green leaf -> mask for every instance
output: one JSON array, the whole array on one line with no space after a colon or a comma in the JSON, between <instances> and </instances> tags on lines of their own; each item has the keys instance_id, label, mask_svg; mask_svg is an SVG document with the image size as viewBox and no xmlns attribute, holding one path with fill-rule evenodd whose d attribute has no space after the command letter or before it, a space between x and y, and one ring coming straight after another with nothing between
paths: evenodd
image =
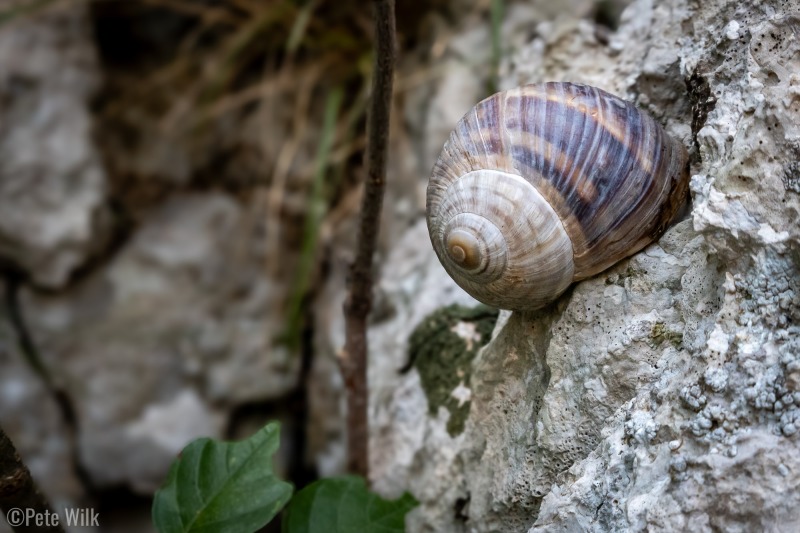
<instances>
[{"instance_id":1,"label":"green leaf","mask_svg":"<svg viewBox=\"0 0 800 533\"><path fill-rule=\"evenodd\" d=\"M272 456L279 447L279 423L270 423L245 441L230 443L201 438L190 443L173 463L165 484L155 495L152 510L154 524L160 533L252 533L267 524L283 507L292 495L293 487L275 476L272 467Z\"/></svg>"},{"instance_id":2,"label":"green leaf","mask_svg":"<svg viewBox=\"0 0 800 533\"><path fill-rule=\"evenodd\" d=\"M368 490L363 478L348 476L344 477L323 479L313 483L296 494L284 513L282 523L282 533L403 533L405 515L419 503L408 492L396 500L386 500Z\"/></svg>"}]
</instances>

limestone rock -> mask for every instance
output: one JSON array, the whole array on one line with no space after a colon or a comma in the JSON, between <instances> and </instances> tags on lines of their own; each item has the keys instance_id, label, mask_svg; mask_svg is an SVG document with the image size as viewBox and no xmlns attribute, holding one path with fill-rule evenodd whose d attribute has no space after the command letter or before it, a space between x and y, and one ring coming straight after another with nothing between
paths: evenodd
<instances>
[{"instance_id":1,"label":"limestone rock","mask_svg":"<svg viewBox=\"0 0 800 533\"><path fill-rule=\"evenodd\" d=\"M98 67L86 7L69 5L50 10L35 17L20 17L13 22L13 31L0 31L0 153L0 258L27 272L36 284L50 288L64 286L71 274L104 245L109 219L105 198L106 182L105 173L91 137L92 121L87 107L99 83Z\"/></svg>"},{"instance_id":2,"label":"limestone rock","mask_svg":"<svg viewBox=\"0 0 800 533\"><path fill-rule=\"evenodd\" d=\"M417 325L429 314L440 306L454 304L473 307L479 303L462 291L458 287L439 266L438 260L427 247L429 243L425 221L420 219L393 248L386 259L386 267L378 283L373 320L369 331L371 404L379 409L373 413L379 429L395 415L384 410L387 397L393 395L398 380L413 379L417 371L401 374L401 370L409 365L408 340ZM324 430L328 436L324 439L317 436L318 448L311 453L320 471L329 475L343 471L345 458L344 409L340 379L334 358L344 343L344 325L341 311L345 293L340 288L329 294L330 304L321 308L330 310L331 315L318 316L318 324L327 328L316 338L318 353L313 371L315 389L311 391L312 421L322 422L311 434ZM419 409L425 410L424 395L420 394L402 406L414 412ZM397 449L388 443L378 442L371 449L375 457ZM388 439L395 438L389 430L378 429ZM394 466L392 461L375 461L377 465ZM408 422L419 424L416 416L408 416ZM324 375L328 379L318 379Z\"/></svg>"},{"instance_id":3,"label":"limestone rock","mask_svg":"<svg viewBox=\"0 0 800 533\"><path fill-rule=\"evenodd\" d=\"M177 393L166 405L147 405L137 420L132 421L126 425L124 438L129 442L128 456L124 464L132 470L123 474L134 483L134 488L145 494L154 492L163 481L164 472L168 471L171 463L187 443L200 436L218 436L222 434L225 420L221 413L212 411L193 389L185 389ZM87 454L107 452L104 441L99 447L93 441L84 442L83 451Z\"/></svg>"},{"instance_id":4,"label":"limestone rock","mask_svg":"<svg viewBox=\"0 0 800 533\"><path fill-rule=\"evenodd\" d=\"M288 287L274 284L263 275L264 249L252 209L221 193L175 195L152 215L104 270L99 270L73 290L56 296L27 292L23 307L45 362L75 403L80 429L79 445L81 461L99 487L126 482L143 493L151 492L162 481L170 461L187 441L201 435L220 436L230 408L242 403L278 398L295 388L300 359L275 340L284 332L281 314L269 311L284 300Z\"/></svg>"},{"instance_id":5,"label":"limestone rock","mask_svg":"<svg viewBox=\"0 0 800 533\"><path fill-rule=\"evenodd\" d=\"M17 333L11 324L5 304L0 310L0 371L0 425L12 441L20 455L26 463L39 486L48 497L55 508L78 505L84 496L84 489L81 485L74 467L75 448L71 428L64 422L63 413L55 397L19 350ZM0 284L0 297L6 302L6 287ZM0 520L0 532L6 532L4 520Z\"/></svg>"},{"instance_id":6,"label":"limestone rock","mask_svg":"<svg viewBox=\"0 0 800 533\"><path fill-rule=\"evenodd\" d=\"M787 2L655 2L640 0L626 8L618 31L600 38L590 22L565 18L540 23L529 45L508 60L503 86L548 80L569 80L594 84L638 102L693 151L691 212L653 245L595 277L577 285L551 307L530 314L514 313L498 324L492 342L476 357L469 384L471 405L463 433L452 436L446 431L450 413L442 409L432 416L416 370L393 382L377 380L373 412L374 486L390 496L409 489L422 503L407 519L408 530L468 532L583 531L792 531L800 527L797 490L798 452L800 273L797 173L800 136L798 8ZM383 358L401 357L403 345L384 351Z\"/></svg>"}]
</instances>

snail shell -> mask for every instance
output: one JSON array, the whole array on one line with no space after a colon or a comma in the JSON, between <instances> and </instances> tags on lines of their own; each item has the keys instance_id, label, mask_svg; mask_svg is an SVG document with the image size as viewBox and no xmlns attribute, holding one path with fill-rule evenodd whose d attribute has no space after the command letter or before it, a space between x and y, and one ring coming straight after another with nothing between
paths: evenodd
<instances>
[{"instance_id":1,"label":"snail shell","mask_svg":"<svg viewBox=\"0 0 800 533\"><path fill-rule=\"evenodd\" d=\"M688 183L688 157L684 146L669 137L652 118L624 100L594 87L569 82L525 86L499 93L480 102L457 123L436 164L427 190L427 224L435 252L451 277L477 300L501 309L528 310L543 307L564 292L571 283L595 275L654 241L664 230L686 199Z\"/></svg>"}]
</instances>

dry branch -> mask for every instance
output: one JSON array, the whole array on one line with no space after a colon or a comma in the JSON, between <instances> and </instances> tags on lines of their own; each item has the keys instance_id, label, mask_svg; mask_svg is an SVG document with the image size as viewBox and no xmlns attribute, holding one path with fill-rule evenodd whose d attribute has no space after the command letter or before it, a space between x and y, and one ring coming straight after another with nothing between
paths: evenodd
<instances>
[{"instance_id":1,"label":"dry branch","mask_svg":"<svg viewBox=\"0 0 800 533\"><path fill-rule=\"evenodd\" d=\"M376 47L371 99L367 122L367 175L362 201L356 257L351 267L349 283L349 293L344 306L346 325L346 340L340 363L347 393L348 467L352 473L368 477L368 399L367 368L367 318L371 308L373 278L372 274L373 258L377 241L384 193L394 65L395 61L395 27L394 0L373 0Z\"/></svg>"}]
</instances>

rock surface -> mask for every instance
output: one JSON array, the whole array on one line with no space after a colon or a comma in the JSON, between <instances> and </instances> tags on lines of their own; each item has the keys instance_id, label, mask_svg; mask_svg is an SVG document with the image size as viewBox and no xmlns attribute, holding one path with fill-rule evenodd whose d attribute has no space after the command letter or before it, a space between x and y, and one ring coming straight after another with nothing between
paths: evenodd
<instances>
[{"instance_id":1,"label":"rock surface","mask_svg":"<svg viewBox=\"0 0 800 533\"><path fill-rule=\"evenodd\" d=\"M438 260L428 248L429 241L425 220L419 220L393 247L386 259L386 266L378 282L372 321L369 331L371 404L373 420L382 420L381 426L395 416L405 416L410 423L419 424L421 416L417 409L427 410L423 395L416 401L402 402L399 408L411 410L402 414L385 411L391 398L397 394L396 387L402 370L409 365L408 340L415 328L425 317L441 306L456 304L474 306L479 303L462 291L439 265ZM312 371L313 388L310 392L311 418L310 423L316 426L310 430L312 457L322 475L340 474L344 469L346 439L341 379L335 359L337 351L343 346L344 319L340 311L346 294L340 285L330 285L320 299L327 304L319 307L316 343L317 354ZM374 443L371 452L375 457L398 450L378 438L378 442ZM395 464L388 456L385 460L374 461L374 465L396 468ZM406 376L418 376L413 370Z\"/></svg>"},{"instance_id":2,"label":"rock surface","mask_svg":"<svg viewBox=\"0 0 800 533\"><path fill-rule=\"evenodd\" d=\"M126 483L142 493L150 493L161 483L171 460L183 446L198 435L221 436L231 408L244 403L280 398L295 387L300 360L275 340L284 332L280 315L267 313L271 305L284 299L288 288L271 284L263 275L264 255L251 209L222 193L176 195L154 212L106 268L87 278L77 288L60 296L27 292L22 306L44 361L74 402L80 429L79 448L82 464L99 487Z\"/></svg>"},{"instance_id":3,"label":"rock surface","mask_svg":"<svg viewBox=\"0 0 800 533\"><path fill-rule=\"evenodd\" d=\"M693 151L691 212L654 245L596 277L579 284L548 310L502 317L491 342L476 358L468 388L471 406L463 433L451 436L446 429L450 414L444 409L432 416L416 369L401 377L399 383L374 378L372 470L375 487L390 496L409 489L422 503L407 519L409 531L792 531L800 528L799 461L800 351L800 241L798 183L800 125L800 10L790 2L636 2L625 9L617 32L601 33L589 22L566 18L538 23L533 39L505 62L504 86L550 79L587 82L633 100L653 114ZM401 313L382 328L398 328L415 319ZM407 348L402 342L380 357L400 358ZM420 253L418 267L442 269ZM392 271L386 270L383 283L391 283Z\"/></svg>"},{"instance_id":4,"label":"rock surface","mask_svg":"<svg viewBox=\"0 0 800 533\"><path fill-rule=\"evenodd\" d=\"M98 87L100 76L86 8L69 5L30 18L20 17L13 22L13 31L0 31L0 154L0 259L11 263L28 274L36 284L52 289L64 286L73 272L104 246L110 218L105 203L106 176L92 138L89 101Z\"/></svg>"},{"instance_id":5,"label":"rock surface","mask_svg":"<svg viewBox=\"0 0 800 533\"><path fill-rule=\"evenodd\" d=\"M461 357L433 397L430 376L410 362L409 338L444 306L477 304L448 278L433 253L421 215L428 173L452 125L486 92L492 33L471 2L457 1L454 20L434 19L423 49L425 83L399 71L407 137L393 140L384 241L371 333L372 474L374 487L390 497L409 489L422 504L408 517L408 531L792 531L800 529L798 429L800 425L800 245L800 58L800 11L791 1L634 1L623 14L617 31L594 23L598 8L590 0L509 2L502 28L501 88L549 79L590 83L637 102L692 150L692 210L655 245L572 289L549 309L527 314L502 313L489 343L466 370ZM102 261L88 261L105 246L108 227L106 177L91 141L88 103L100 80L84 7L51 8L0 33L0 148L0 264L11 263L33 281L20 302L42 358L75 407L79 431L74 439L57 402L22 357L4 305L0 310L0 420L58 504L73 504L85 495L73 468L80 465L99 490L123 484L147 495L157 486L176 451L195 435L221 435L237 405L282 399L297 383L300 361L278 343L290 278L263 275L264 265L298 234L299 224L270 225L288 210L292 221L304 220L306 189L287 190L281 210L259 189L253 196L229 194L266 167L287 176L313 159L317 140L309 134L286 169L276 162L292 120L293 106L277 107L276 121L232 118L195 143L142 132L133 150L125 151L126 129L103 143L121 150L108 161L111 176L162 183L163 191L136 211L129 239ZM309 449L321 475L340 473L344 458L341 383L334 356L343 343L342 300L354 229L326 218L320 243L329 248L329 283L315 295L314 364L310 380ZM233 157L218 169L208 148L223 137L250 155ZM474 348L486 338L468 319L446 328ZM273 149L253 158L257 144Z\"/></svg>"},{"instance_id":6,"label":"rock surface","mask_svg":"<svg viewBox=\"0 0 800 533\"><path fill-rule=\"evenodd\" d=\"M0 309L0 404L0 426L14 443L17 450L26 462L34 478L56 508L79 505L85 495L74 468L75 448L70 428L65 424L59 404L40 376L36 374L20 350L17 334L10 325L8 310L5 306ZM0 296L3 302L7 301L7 286L0 283ZM0 533L7 533L5 522L0 519Z\"/></svg>"}]
</instances>

